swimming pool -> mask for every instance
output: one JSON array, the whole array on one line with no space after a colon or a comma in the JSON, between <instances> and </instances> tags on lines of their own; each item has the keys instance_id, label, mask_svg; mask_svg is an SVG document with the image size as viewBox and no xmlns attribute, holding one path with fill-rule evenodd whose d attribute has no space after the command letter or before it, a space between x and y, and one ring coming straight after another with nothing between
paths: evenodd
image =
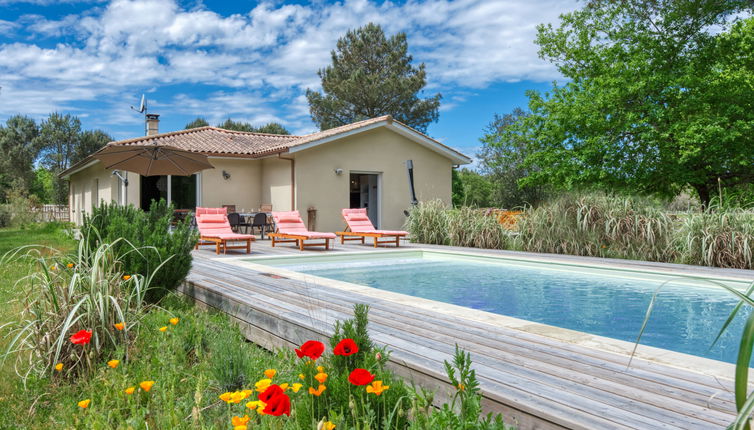
<instances>
[{"instance_id":1,"label":"swimming pool","mask_svg":"<svg viewBox=\"0 0 754 430\"><path fill-rule=\"evenodd\" d=\"M254 263L269 265L297 272L409 295L630 342L635 341L653 293L662 283L669 282L660 292L647 328L642 338L642 344L727 362L735 363L740 335L748 308L740 314L714 347L709 347L738 300L729 293L702 280L633 270L597 268L435 252L398 251L390 253L372 253L365 255L255 259ZM725 280L729 285L743 289L746 283Z\"/></svg>"}]
</instances>

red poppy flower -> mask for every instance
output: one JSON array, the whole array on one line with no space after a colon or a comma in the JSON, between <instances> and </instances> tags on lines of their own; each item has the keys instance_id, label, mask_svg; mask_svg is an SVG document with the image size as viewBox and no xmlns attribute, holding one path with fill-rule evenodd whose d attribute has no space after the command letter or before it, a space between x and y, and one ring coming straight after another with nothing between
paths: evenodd
<instances>
[{"instance_id":1,"label":"red poppy flower","mask_svg":"<svg viewBox=\"0 0 754 430\"><path fill-rule=\"evenodd\" d=\"M349 338L345 338L340 341L335 347L333 351L334 355L349 356L354 354L359 351L357 344L353 340Z\"/></svg>"},{"instance_id":2,"label":"red poppy flower","mask_svg":"<svg viewBox=\"0 0 754 430\"><path fill-rule=\"evenodd\" d=\"M294 349L298 357L301 358L305 356L313 360L317 360L324 353L325 346L322 342L311 340L309 340L302 345L299 349Z\"/></svg>"},{"instance_id":3,"label":"red poppy flower","mask_svg":"<svg viewBox=\"0 0 754 430\"><path fill-rule=\"evenodd\" d=\"M374 379L375 375L371 374L368 370L360 368L355 368L350 374L348 379L351 384L356 385L367 385L371 383Z\"/></svg>"},{"instance_id":4,"label":"red poppy flower","mask_svg":"<svg viewBox=\"0 0 754 430\"><path fill-rule=\"evenodd\" d=\"M80 345L88 344L90 342L92 335L92 330L80 330L80 331L72 335L70 338L71 343L75 344Z\"/></svg>"},{"instance_id":5,"label":"red poppy flower","mask_svg":"<svg viewBox=\"0 0 754 430\"><path fill-rule=\"evenodd\" d=\"M280 386L276 384L272 384L267 387L263 392L259 393L258 398L261 402L267 403L273 398L283 394L283 390Z\"/></svg>"},{"instance_id":6,"label":"red poppy flower","mask_svg":"<svg viewBox=\"0 0 754 430\"><path fill-rule=\"evenodd\" d=\"M279 416L283 414L290 416L291 407L290 398L285 394L281 392L281 393L273 397L266 401L262 400L265 402L265 408L263 409L263 413L268 415Z\"/></svg>"}]
</instances>

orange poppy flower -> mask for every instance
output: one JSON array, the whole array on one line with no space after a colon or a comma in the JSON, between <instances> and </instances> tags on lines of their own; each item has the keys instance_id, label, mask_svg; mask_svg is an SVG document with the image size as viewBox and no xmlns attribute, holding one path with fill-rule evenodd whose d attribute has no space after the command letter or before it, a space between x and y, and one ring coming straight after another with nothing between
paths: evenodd
<instances>
[{"instance_id":1,"label":"orange poppy flower","mask_svg":"<svg viewBox=\"0 0 754 430\"><path fill-rule=\"evenodd\" d=\"M131 279L131 275L123 275L122 278L125 281L127 281Z\"/></svg>"},{"instance_id":2,"label":"orange poppy flower","mask_svg":"<svg viewBox=\"0 0 754 430\"><path fill-rule=\"evenodd\" d=\"M245 417L233 416L231 422L234 427L239 426L246 425L250 419L251 418L247 415L243 416Z\"/></svg>"},{"instance_id":3,"label":"orange poppy flower","mask_svg":"<svg viewBox=\"0 0 754 430\"><path fill-rule=\"evenodd\" d=\"M116 330L120 331L124 330L125 326L125 323L123 322L119 322L112 325L116 328Z\"/></svg>"},{"instance_id":4,"label":"orange poppy flower","mask_svg":"<svg viewBox=\"0 0 754 430\"><path fill-rule=\"evenodd\" d=\"M54 367L56 371L61 372L64 366L63 363L57 363Z\"/></svg>"},{"instance_id":5,"label":"orange poppy flower","mask_svg":"<svg viewBox=\"0 0 754 430\"><path fill-rule=\"evenodd\" d=\"M167 326L162 326L164 327L160 327L159 330L159 331L164 332L166 332L168 328Z\"/></svg>"},{"instance_id":6,"label":"orange poppy flower","mask_svg":"<svg viewBox=\"0 0 754 430\"><path fill-rule=\"evenodd\" d=\"M120 362L120 360L114 359L109 361L108 360L107 364L109 367L113 369L117 368Z\"/></svg>"},{"instance_id":7,"label":"orange poppy flower","mask_svg":"<svg viewBox=\"0 0 754 430\"><path fill-rule=\"evenodd\" d=\"M313 377L321 384L323 384L326 382L328 375L327 373L323 373L321 372L317 374Z\"/></svg>"},{"instance_id":8,"label":"orange poppy flower","mask_svg":"<svg viewBox=\"0 0 754 430\"><path fill-rule=\"evenodd\" d=\"M373 381L371 384L366 386L366 392L369 393L373 393L378 396L382 394L382 392L390 388L389 386L383 385L381 380L376 380L378 381Z\"/></svg>"},{"instance_id":9,"label":"orange poppy flower","mask_svg":"<svg viewBox=\"0 0 754 430\"><path fill-rule=\"evenodd\" d=\"M149 392L154 384L155 384L155 381L143 381L139 384L141 388L141 389L145 391L145 392Z\"/></svg>"},{"instance_id":10,"label":"orange poppy flower","mask_svg":"<svg viewBox=\"0 0 754 430\"><path fill-rule=\"evenodd\" d=\"M80 401L77 403L79 407L83 408L84 409L88 408L91 402L91 400L90 399L87 399Z\"/></svg>"},{"instance_id":11,"label":"orange poppy flower","mask_svg":"<svg viewBox=\"0 0 754 430\"><path fill-rule=\"evenodd\" d=\"M308 392L309 390L309 394L319 397L325 390L326 388L326 386L322 384L320 384L317 389L312 388L314 387L309 387Z\"/></svg>"},{"instance_id":12,"label":"orange poppy flower","mask_svg":"<svg viewBox=\"0 0 754 430\"><path fill-rule=\"evenodd\" d=\"M179 318L174 317L169 319L170 324L175 325L177 325L179 321Z\"/></svg>"},{"instance_id":13,"label":"orange poppy flower","mask_svg":"<svg viewBox=\"0 0 754 430\"><path fill-rule=\"evenodd\" d=\"M266 369L264 372L265 377L269 379L273 379L277 372L275 369Z\"/></svg>"},{"instance_id":14,"label":"orange poppy flower","mask_svg":"<svg viewBox=\"0 0 754 430\"><path fill-rule=\"evenodd\" d=\"M132 386L127 388L124 391L124 393L128 395L132 395L134 393L135 389L136 388Z\"/></svg>"}]
</instances>

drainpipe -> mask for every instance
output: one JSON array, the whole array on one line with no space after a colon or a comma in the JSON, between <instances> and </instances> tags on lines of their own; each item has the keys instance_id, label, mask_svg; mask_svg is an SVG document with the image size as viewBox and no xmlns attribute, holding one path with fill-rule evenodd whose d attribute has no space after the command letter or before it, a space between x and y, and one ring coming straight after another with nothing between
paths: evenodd
<instances>
[{"instance_id":1,"label":"drainpipe","mask_svg":"<svg viewBox=\"0 0 754 430\"><path fill-rule=\"evenodd\" d=\"M291 210L295 210L295 158L286 158L279 154L278 153L278 158L283 160L287 160L291 162Z\"/></svg>"}]
</instances>

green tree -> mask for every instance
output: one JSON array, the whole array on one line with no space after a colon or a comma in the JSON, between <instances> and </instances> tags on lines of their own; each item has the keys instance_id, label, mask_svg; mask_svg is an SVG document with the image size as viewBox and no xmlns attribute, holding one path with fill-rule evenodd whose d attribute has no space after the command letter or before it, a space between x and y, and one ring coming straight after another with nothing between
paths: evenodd
<instances>
[{"instance_id":1,"label":"green tree","mask_svg":"<svg viewBox=\"0 0 754 430\"><path fill-rule=\"evenodd\" d=\"M209 123L202 117L197 117L197 118L187 124L184 128L187 129L197 128L202 127L209 126Z\"/></svg>"},{"instance_id":2,"label":"green tree","mask_svg":"<svg viewBox=\"0 0 754 430\"><path fill-rule=\"evenodd\" d=\"M58 177L59 173L71 166L76 156L76 151L81 141L81 124L79 119L69 114L64 115L57 113L52 113L49 118L41 123L39 134L35 140L40 150L40 164L52 172L56 176L53 185L53 202L61 204L67 202L68 182Z\"/></svg>"},{"instance_id":3,"label":"green tree","mask_svg":"<svg viewBox=\"0 0 754 430\"><path fill-rule=\"evenodd\" d=\"M541 185L522 185L522 179L527 177L532 170L537 170L536 166L526 164L527 157L531 155L532 148L528 139L525 120L529 117L528 113L517 107L511 113L503 115L496 114L492 122L485 128L483 137L479 139L483 146L477 155L480 161L480 170L487 175L493 186L492 199L499 207L510 208L526 205L536 205L546 197L546 188Z\"/></svg>"},{"instance_id":4,"label":"green tree","mask_svg":"<svg viewBox=\"0 0 754 430\"><path fill-rule=\"evenodd\" d=\"M323 130L370 118L391 114L395 119L421 131L426 131L428 125L438 119L441 94L426 98L419 98L419 94L426 85L425 65L421 63L418 67L412 66L412 57L409 53L405 33L399 33L388 38L379 25L370 23L365 26L348 32L337 41L336 49L331 52L332 64L318 71L323 93L308 89L306 93L313 121Z\"/></svg>"},{"instance_id":5,"label":"green tree","mask_svg":"<svg viewBox=\"0 0 754 430\"><path fill-rule=\"evenodd\" d=\"M488 177L473 170L464 168L458 171L454 170L457 176L461 191L453 194L454 199L453 202L454 206L489 207L496 206L493 197L495 187Z\"/></svg>"},{"instance_id":6,"label":"green tree","mask_svg":"<svg viewBox=\"0 0 754 430\"><path fill-rule=\"evenodd\" d=\"M524 183L547 183L568 188L584 184L596 184L607 188L673 195L685 186L691 186L705 205L709 202L712 192L719 186L724 188L754 181L754 110L751 105L754 82L754 22L751 18L731 24L737 14L752 11L751 2L738 0L627 0L618 2L590 1L580 10L562 15L559 27L540 25L537 38L541 57L554 63L569 82L561 86L556 84L548 94L529 93L532 116L523 122L532 146L526 163L539 168L530 172Z\"/></svg>"},{"instance_id":7,"label":"green tree","mask_svg":"<svg viewBox=\"0 0 754 430\"><path fill-rule=\"evenodd\" d=\"M113 140L111 136L101 130L86 130L81 133L79 137L78 145L74 148L74 152L70 162L70 164L74 164L82 160L100 149Z\"/></svg>"},{"instance_id":8,"label":"green tree","mask_svg":"<svg viewBox=\"0 0 754 430\"><path fill-rule=\"evenodd\" d=\"M34 182L34 164L38 151L38 147L35 140L39 132L38 126L33 119L19 115L8 118L4 126L0 126L0 151L2 155L0 159L0 201L6 199L8 191L12 188L16 188L23 193L27 193Z\"/></svg>"},{"instance_id":9,"label":"green tree","mask_svg":"<svg viewBox=\"0 0 754 430\"><path fill-rule=\"evenodd\" d=\"M260 127L256 127L246 122L234 121L230 118L216 127L223 129L246 132L265 133L272 134L289 135L290 133L281 124L272 122Z\"/></svg>"}]
</instances>

